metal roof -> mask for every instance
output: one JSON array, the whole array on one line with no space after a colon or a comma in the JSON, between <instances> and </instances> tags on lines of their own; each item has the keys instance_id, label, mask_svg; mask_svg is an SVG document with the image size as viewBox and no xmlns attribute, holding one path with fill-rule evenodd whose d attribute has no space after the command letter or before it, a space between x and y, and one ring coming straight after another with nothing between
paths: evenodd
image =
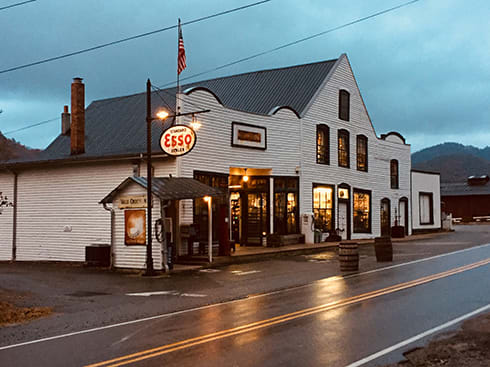
<instances>
[{"instance_id":1,"label":"metal roof","mask_svg":"<svg viewBox=\"0 0 490 367\"><path fill-rule=\"evenodd\" d=\"M288 67L252 72L197 82L182 86L183 91L198 87L207 89L213 93L225 107L252 113L266 115L278 107L288 107L301 116L321 86L337 60L326 61ZM88 106L85 113L85 153L74 156L70 156L70 135L60 135L43 151L34 159L20 159L3 162L7 165L30 162L49 162L55 160L78 160L109 157L142 153L146 152L146 92L132 95L95 101ZM156 111L163 107L170 110L175 107L175 96L176 88L169 88L162 91L152 93L152 110ZM164 124L154 123L152 127L152 148L154 152L160 152L159 139L163 130L171 124L170 120Z\"/></svg>"},{"instance_id":2,"label":"metal roof","mask_svg":"<svg viewBox=\"0 0 490 367\"><path fill-rule=\"evenodd\" d=\"M172 177L167 177L163 178L159 177L152 177L152 193L162 200L176 200L200 198L206 196L220 196L225 194L220 189L211 187L192 178ZM133 182L138 184L146 189L148 186L146 177L128 177L110 193L99 202L102 203L112 203L115 196L117 196L120 191L130 183Z\"/></svg>"},{"instance_id":3,"label":"metal roof","mask_svg":"<svg viewBox=\"0 0 490 367\"><path fill-rule=\"evenodd\" d=\"M484 185L469 185L468 182L459 182L457 183L441 183L441 196L461 196L486 195L490 195L490 184L488 183Z\"/></svg>"}]
</instances>

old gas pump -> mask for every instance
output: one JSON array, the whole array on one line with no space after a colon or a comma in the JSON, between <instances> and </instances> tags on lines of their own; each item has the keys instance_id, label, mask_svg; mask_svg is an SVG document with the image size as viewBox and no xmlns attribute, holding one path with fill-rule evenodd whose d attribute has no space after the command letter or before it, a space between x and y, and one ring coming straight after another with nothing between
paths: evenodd
<instances>
[{"instance_id":1,"label":"old gas pump","mask_svg":"<svg viewBox=\"0 0 490 367\"><path fill-rule=\"evenodd\" d=\"M173 263L172 259L173 253L173 244L171 243L172 237L172 228L166 228L171 227L171 223L166 223L165 218L165 209L169 206L169 202L164 203L162 200L160 207L161 207L161 217L155 221L155 232L156 240L161 244L162 258L163 267L166 273L173 269Z\"/></svg>"}]
</instances>

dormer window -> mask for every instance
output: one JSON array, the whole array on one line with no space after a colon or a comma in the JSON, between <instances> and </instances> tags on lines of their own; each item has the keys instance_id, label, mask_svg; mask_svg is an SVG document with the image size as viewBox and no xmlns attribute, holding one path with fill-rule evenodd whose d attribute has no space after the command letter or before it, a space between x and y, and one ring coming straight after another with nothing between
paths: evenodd
<instances>
[{"instance_id":1,"label":"dormer window","mask_svg":"<svg viewBox=\"0 0 490 367\"><path fill-rule=\"evenodd\" d=\"M348 91L344 90L339 90L339 119L346 121L349 121L350 115L350 94Z\"/></svg>"}]
</instances>

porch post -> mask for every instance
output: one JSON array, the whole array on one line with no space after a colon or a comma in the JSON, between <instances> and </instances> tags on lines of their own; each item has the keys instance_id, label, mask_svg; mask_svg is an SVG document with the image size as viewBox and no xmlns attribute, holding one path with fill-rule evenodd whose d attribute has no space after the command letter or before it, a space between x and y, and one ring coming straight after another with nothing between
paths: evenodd
<instances>
[{"instance_id":1,"label":"porch post","mask_svg":"<svg viewBox=\"0 0 490 367\"><path fill-rule=\"evenodd\" d=\"M211 264L212 260L212 199L210 196L208 202L207 200L208 208L208 255L209 261Z\"/></svg>"}]
</instances>

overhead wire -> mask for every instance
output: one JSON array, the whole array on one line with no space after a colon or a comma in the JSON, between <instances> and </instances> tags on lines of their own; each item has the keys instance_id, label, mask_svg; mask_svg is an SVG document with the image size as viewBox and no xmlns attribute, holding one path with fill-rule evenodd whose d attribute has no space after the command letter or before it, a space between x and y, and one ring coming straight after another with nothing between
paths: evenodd
<instances>
[{"instance_id":1,"label":"overhead wire","mask_svg":"<svg viewBox=\"0 0 490 367\"><path fill-rule=\"evenodd\" d=\"M31 3L36 1L38 0L26 0L28 1L18 2L20 3L11 4L6 6L0 7L0 11L15 7L27 4L27 3Z\"/></svg>"},{"instance_id":2,"label":"overhead wire","mask_svg":"<svg viewBox=\"0 0 490 367\"><path fill-rule=\"evenodd\" d=\"M177 28L178 24L155 30L113 41L95 46L72 52L52 57L29 63L8 68L0 71L0 74L2 74L18 70L34 66L50 62L77 55L100 49L133 40ZM205 16L181 23L181 25L187 25L192 24L213 18L228 14L272 1L274 0L263 0L254 3L231 9ZM29 0L33 2L37 0Z\"/></svg>"},{"instance_id":3,"label":"overhead wire","mask_svg":"<svg viewBox=\"0 0 490 367\"><path fill-rule=\"evenodd\" d=\"M412 0L410 1L388 9L383 10L341 25L329 29L291 42L275 47L271 49L254 54L222 65L211 69L188 76L180 79L180 81L187 80L223 69L249 60L272 53L279 50L304 42L338 30L367 20L387 13L412 4L421 0ZM172 81L160 86L160 88L175 84L177 81Z\"/></svg>"},{"instance_id":4,"label":"overhead wire","mask_svg":"<svg viewBox=\"0 0 490 367\"><path fill-rule=\"evenodd\" d=\"M399 9L420 1L421 0L412 0L399 5L383 10L355 20L306 37L287 43L265 51L243 58L219 66L184 78L180 78L180 80L187 80L223 69L230 66L280 50L306 41L335 31L376 17ZM5 135L31 128L56 120L57 118L30 125L16 130L15 130L4 133ZM153 86L166 93L170 93L161 88L176 84L176 81L172 81L157 87L158 86ZM110 101L95 107L99 108L116 101L120 101L121 98L129 98L131 95L114 100ZM189 104L189 101L185 102Z\"/></svg>"}]
</instances>

